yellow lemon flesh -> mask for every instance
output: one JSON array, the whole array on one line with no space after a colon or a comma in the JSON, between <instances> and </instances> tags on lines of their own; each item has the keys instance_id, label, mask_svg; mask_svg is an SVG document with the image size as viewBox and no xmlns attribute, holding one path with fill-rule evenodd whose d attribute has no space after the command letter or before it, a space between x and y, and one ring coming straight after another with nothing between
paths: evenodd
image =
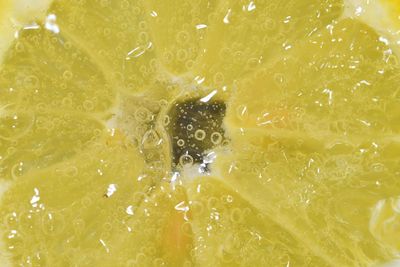
<instances>
[{"instance_id":1,"label":"yellow lemon flesh","mask_svg":"<svg viewBox=\"0 0 400 267\"><path fill-rule=\"evenodd\" d=\"M396 236L400 229L400 108L397 15L388 8L398 5L389 1L296 0L280 1L99 0L39 1L35 4L22 1L3 1L0 5L0 28L5 41L0 46L2 65L0 71L0 183L0 266L370 266L390 261L399 256L400 242Z\"/></svg>"}]
</instances>

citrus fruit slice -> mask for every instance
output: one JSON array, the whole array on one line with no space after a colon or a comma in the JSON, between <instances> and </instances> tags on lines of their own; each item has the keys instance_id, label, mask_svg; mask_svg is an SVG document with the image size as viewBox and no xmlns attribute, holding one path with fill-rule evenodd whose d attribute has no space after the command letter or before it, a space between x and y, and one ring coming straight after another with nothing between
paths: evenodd
<instances>
[{"instance_id":1,"label":"citrus fruit slice","mask_svg":"<svg viewBox=\"0 0 400 267\"><path fill-rule=\"evenodd\" d=\"M2 3L0 27L5 40L0 48L2 63L0 71L0 193L1 264L15 266L351 266L369 266L392 260L399 253L399 244L393 236L398 229L399 119L399 72L396 38L396 16L387 9L394 3L330 0L272 1L168 1L54 0L34 4L23 1ZM377 22L376 6L388 14L383 22Z\"/></svg>"}]
</instances>

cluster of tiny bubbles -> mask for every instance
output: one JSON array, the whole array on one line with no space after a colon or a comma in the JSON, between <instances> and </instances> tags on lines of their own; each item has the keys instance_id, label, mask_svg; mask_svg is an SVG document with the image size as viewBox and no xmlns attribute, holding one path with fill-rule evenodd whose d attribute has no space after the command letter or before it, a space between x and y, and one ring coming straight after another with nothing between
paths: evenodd
<instances>
[{"instance_id":1,"label":"cluster of tiny bubbles","mask_svg":"<svg viewBox=\"0 0 400 267\"><path fill-rule=\"evenodd\" d=\"M220 242L221 246L216 255L216 260L220 262L241 264L246 265L253 261L243 255L253 255L252 259L256 262L260 262L261 258L267 253L266 259L272 258L273 252L268 250L273 248L262 240L269 237L264 235L264 230L256 225L258 221L264 221L268 222L267 218L258 219L257 214L238 199L230 194L225 194L221 195L221 190L217 184L209 183L201 183L203 194L200 198L191 202L191 210L196 214L199 212L203 213L202 218L206 217L207 219L203 221L206 233L202 234L207 237L207 239ZM286 236L278 237L280 233L279 229L274 229L271 234L272 244L283 243ZM276 253L281 254L280 248ZM206 211L207 216L203 215Z\"/></svg>"}]
</instances>

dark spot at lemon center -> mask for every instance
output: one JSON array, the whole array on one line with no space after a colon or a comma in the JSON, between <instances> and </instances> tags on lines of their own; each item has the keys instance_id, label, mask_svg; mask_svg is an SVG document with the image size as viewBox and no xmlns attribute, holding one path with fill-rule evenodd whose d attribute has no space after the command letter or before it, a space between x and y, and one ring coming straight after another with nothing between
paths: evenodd
<instances>
[{"instance_id":1,"label":"dark spot at lemon center","mask_svg":"<svg viewBox=\"0 0 400 267\"><path fill-rule=\"evenodd\" d=\"M201 98L175 102L168 114L169 122L166 128L171 138L172 150L172 164L173 170L188 164L202 164L206 169L207 163L204 158L209 150L226 142L225 134L222 125L226 110L226 106L223 101L215 100L211 100L207 102L202 102Z\"/></svg>"}]
</instances>

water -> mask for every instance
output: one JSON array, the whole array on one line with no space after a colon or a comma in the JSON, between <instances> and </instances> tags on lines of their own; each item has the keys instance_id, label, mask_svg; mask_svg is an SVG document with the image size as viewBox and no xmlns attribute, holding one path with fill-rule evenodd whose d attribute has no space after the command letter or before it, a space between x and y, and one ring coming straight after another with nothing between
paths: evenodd
<instances>
[{"instance_id":1,"label":"water","mask_svg":"<svg viewBox=\"0 0 400 267\"><path fill-rule=\"evenodd\" d=\"M0 71L0 179L6 181L0 209L1 257L21 266L369 266L392 260L400 249L395 235L399 229L398 193L399 189L399 70L396 49L392 41L362 22L358 13L349 12L349 3L338 0L248 1L89 1L76 0L53 2L42 20L20 20L22 30L12 32L13 39Z\"/></svg>"}]
</instances>

